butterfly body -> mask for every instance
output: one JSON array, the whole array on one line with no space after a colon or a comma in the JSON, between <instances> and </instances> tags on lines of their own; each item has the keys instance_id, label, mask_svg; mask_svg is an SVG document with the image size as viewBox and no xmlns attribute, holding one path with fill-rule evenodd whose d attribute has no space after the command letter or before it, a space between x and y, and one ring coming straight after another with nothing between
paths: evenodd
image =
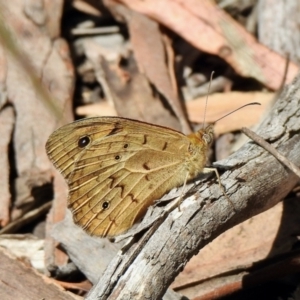
<instances>
[{"instance_id":1,"label":"butterfly body","mask_svg":"<svg viewBox=\"0 0 300 300\"><path fill-rule=\"evenodd\" d=\"M203 169L206 161L207 149L213 138L213 128L209 125L205 130L201 130L188 136L169 128L128 119L115 117L97 117L80 120L64 126L55 131L50 137L46 145L48 156L67 181L69 188L68 206L73 214L74 221L85 229L89 234L101 236L115 236L129 229L137 219L141 217L152 203L173 188L184 184L186 180L194 179Z\"/></svg>"}]
</instances>

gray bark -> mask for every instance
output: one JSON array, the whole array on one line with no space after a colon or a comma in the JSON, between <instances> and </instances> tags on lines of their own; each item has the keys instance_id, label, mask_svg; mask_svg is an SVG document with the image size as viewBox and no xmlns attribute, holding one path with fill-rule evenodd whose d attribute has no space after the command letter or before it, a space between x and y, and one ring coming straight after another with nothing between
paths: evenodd
<instances>
[{"instance_id":1,"label":"gray bark","mask_svg":"<svg viewBox=\"0 0 300 300\"><path fill-rule=\"evenodd\" d=\"M289 55L291 60L297 63L300 63L300 53L299 49L300 41L300 36L296 33L300 23L299 17L300 9L300 2L297 0L291 0L287 1L283 0L260 0L258 6L257 13L258 11L258 29L259 41L270 49L275 51L285 57Z\"/></svg>"}]
</instances>

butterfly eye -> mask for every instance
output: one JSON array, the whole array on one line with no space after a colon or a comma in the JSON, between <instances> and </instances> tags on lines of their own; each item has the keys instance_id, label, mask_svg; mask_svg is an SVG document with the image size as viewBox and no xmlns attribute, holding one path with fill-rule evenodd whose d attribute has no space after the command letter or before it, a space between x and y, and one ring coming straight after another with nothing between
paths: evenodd
<instances>
[{"instance_id":1,"label":"butterfly eye","mask_svg":"<svg viewBox=\"0 0 300 300\"><path fill-rule=\"evenodd\" d=\"M105 201L102 205L103 210L105 210L109 208L109 202Z\"/></svg>"},{"instance_id":2,"label":"butterfly eye","mask_svg":"<svg viewBox=\"0 0 300 300\"><path fill-rule=\"evenodd\" d=\"M210 144L212 141L212 136L209 134L203 134L203 138L207 144Z\"/></svg>"},{"instance_id":3,"label":"butterfly eye","mask_svg":"<svg viewBox=\"0 0 300 300\"><path fill-rule=\"evenodd\" d=\"M90 143L90 139L89 136L83 136L85 137L81 137L78 141L78 145L80 148L84 148L85 147Z\"/></svg>"}]
</instances>

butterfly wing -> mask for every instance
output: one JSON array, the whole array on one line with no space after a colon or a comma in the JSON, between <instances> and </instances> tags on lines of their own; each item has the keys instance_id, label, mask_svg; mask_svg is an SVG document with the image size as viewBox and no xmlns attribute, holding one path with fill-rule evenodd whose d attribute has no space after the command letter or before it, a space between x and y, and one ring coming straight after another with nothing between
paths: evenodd
<instances>
[{"instance_id":1,"label":"butterfly wing","mask_svg":"<svg viewBox=\"0 0 300 300\"><path fill-rule=\"evenodd\" d=\"M47 152L50 158L66 179L69 186L68 206L73 212L74 221L85 229L90 234L101 236L115 236L129 229L137 219L143 215L148 206L172 188L183 183L186 175L184 160L188 152L189 140L185 135L171 129L133 120L111 117L101 117L81 120L62 127L52 134L46 146Z\"/></svg>"},{"instance_id":2,"label":"butterfly wing","mask_svg":"<svg viewBox=\"0 0 300 300\"><path fill-rule=\"evenodd\" d=\"M74 169L75 165L82 153L86 151L85 147L80 147L79 144L80 140L85 137L88 136L94 141L102 138L107 135L114 130L115 126L112 122L105 122L105 120L97 122L96 121L97 118L91 118L91 122L86 119L68 124L61 127L51 134L46 144L46 151L48 156L54 165L62 174L67 181L67 183L70 175Z\"/></svg>"}]
</instances>

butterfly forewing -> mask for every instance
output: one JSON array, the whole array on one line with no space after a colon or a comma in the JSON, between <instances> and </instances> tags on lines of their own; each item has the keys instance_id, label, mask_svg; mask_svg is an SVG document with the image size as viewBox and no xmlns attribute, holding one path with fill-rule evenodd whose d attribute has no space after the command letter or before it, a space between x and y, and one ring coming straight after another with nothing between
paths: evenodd
<instances>
[{"instance_id":1,"label":"butterfly forewing","mask_svg":"<svg viewBox=\"0 0 300 300\"><path fill-rule=\"evenodd\" d=\"M93 118L75 122L61 128L51 135L46 147L49 157L66 178L70 188L68 204L73 213L75 222L79 224L89 233L101 236L112 236L122 233L132 226L135 220L143 214L147 207L169 190L175 186L182 184L186 175L185 162L190 142L186 136L179 132L167 128L127 119L108 117L106 118ZM87 135L89 143L83 147L79 147L79 139Z\"/></svg>"}]
</instances>

